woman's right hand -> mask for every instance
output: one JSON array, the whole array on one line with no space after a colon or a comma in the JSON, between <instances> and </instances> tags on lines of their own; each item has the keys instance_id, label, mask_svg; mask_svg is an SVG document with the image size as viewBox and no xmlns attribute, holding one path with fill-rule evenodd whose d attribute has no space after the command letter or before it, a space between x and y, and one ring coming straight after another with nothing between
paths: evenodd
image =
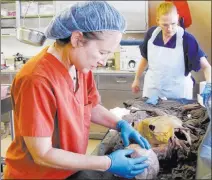
<instances>
[{"instance_id":1,"label":"woman's right hand","mask_svg":"<svg viewBox=\"0 0 212 180\"><path fill-rule=\"evenodd\" d=\"M122 177L132 179L130 178L134 178L135 176L140 174L144 172L144 169L148 167L148 165L143 162L147 160L147 157L143 156L138 158L132 158L128 157L135 151L131 149L125 149L123 150L119 150L115 151L109 155L108 156L111 160L111 165L109 169L107 171Z\"/></svg>"},{"instance_id":2,"label":"woman's right hand","mask_svg":"<svg viewBox=\"0 0 212 180\"><path fill-rule=\"evenodd\" d=\"M135 79L132 84L132 92L134 93L138 93L140 90L140 83L139 79Z\"/></svg>"}]
</instances>

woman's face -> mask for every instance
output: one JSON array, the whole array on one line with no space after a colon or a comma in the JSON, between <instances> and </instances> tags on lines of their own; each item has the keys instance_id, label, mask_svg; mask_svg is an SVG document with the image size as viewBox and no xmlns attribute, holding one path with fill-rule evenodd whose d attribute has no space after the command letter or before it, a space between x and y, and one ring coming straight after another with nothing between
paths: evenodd
<instances>
[{"instance_id":1,"label":"woman's face","mask_svg":"<svg viewBox=\"0 0 212 180\"><path fill-rule=\"evenodd\" d=\"M87 73L91 70L96 68L99 64L104 65L105 65L109 55L115 51L120 42L122 37L122 33L114 31L109 31L111 32L106 32L102 33L102 39L100 40L89 40L85 43L83 43L74 39L74 34L72 34L72 38L71 41L73 48L71 54L71 58L70 56L71 61L79 71L82 71L83 73ZM78 40L81 39L84 37L78 34Z\"/></svg>"},{"instance_id":2,"label":"woman's face","mask_svg":"<svg viewBox=\"0 0 212 180\"><path fill-rule=\"evenodd\" d=\"M169 37L173 36L176 32L178 24L178 20L179 16L177 13L178 12L172 11L174 12L171 12L165 15L163 15L158 19L158 23L162 30L164 35L168 37Z\"/></svg>"}]
</instances>

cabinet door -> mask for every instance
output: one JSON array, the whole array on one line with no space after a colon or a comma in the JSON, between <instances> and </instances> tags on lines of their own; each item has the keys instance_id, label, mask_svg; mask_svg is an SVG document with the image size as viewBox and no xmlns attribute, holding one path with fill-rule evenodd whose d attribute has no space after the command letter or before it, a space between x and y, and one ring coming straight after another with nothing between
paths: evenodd
<instances>
[{"instance_id":1,"label":"cabinet door","mask_svg":"<svg viewBox=\"0 0 212 180\"><path fill-rule=\"evenodd\" d=\"M55 1L55 8L56 14L57 14L66 8L69 7L78 2L85 2L83 1Z\"/></svg>"},{"instance_id":2,"label":"cabinet door","mask_svg":"<svg viewBox=\"0 0 212 180\"><path fill-rule=\"evenodd\" d=\"M123 102L124 102L128 100L133 99L137 97L140 97L142 94L142 90L140 93L136 94L135 94L130 91L113 90L99 90L99 91L101 98L102 105L108 109L111 109L117 107L122 107L122 108L124 107Z\"/></svg>"},{"instance_id":3,"label":"cabinet door","mask_svg":"<svg viewBox=\"0 0 212 180\"><path fill-rule=\"evenodd\" d=\"M96 74L94 74L94 79L96 83L97 86L98 80L98 75Z\"/></svg>"},{"instance_id":4,"label":"cabinet door","mask_svg":"<svg viewBox=\"0 0 212 180\"><path fill-rule=\"evenodd\" d=\"M108 3L113 5L116 9L122 13L125 18L127 22L127 31L130 32L143 32L147 31L148 27L148 1L107 1Z\"/></svg>"},{"instance_id":5,"label":"cabinet door","mask_svg":"<svg viewBox=\"0 0 212 180\"><path fill-rule=\"evenodd\" d=\"M106 1L110 4L113 5L116 9L122 13L125 18L127 22L127 31L130 32L146 32L148 28L148 1ZM56 14L61 11L65 9L66 7L71 6L77 2L79 1L55 1Z\"/></svg>"},{"instance_id":6,"label":"cabinet door","mask_svg":"<svg viewBox=\"0 0 212 180\"><path fill-rule=\"evenodd\" d=\"M131 86L133 82L134 78L134 74L99 74L98 85L98 89L101 90L107 90L105 89L112 90L130 91L131 91ZM141 78L141 90L143 86L144 77L143 75Z\"/></svg>"},{"instance_id":7,"label":"cabinet door","mask_svg":"<svg viewBox=\"0 0 212 180\"><path fill-rule=\"evenodd\" d=\"M11 74L1 74L1 84L11 84L12 80Z\"/></svg>"}]
</instances>

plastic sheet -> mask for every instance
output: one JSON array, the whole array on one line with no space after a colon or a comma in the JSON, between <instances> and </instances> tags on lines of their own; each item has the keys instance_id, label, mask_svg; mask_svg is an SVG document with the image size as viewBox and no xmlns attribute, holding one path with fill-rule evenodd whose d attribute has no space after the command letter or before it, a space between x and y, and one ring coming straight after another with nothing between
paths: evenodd
<instances>
[{"instance_id":1,"label":"plastic sheet","mask_svg":"<svg viewBox=\"0 0 212 180\"><path fill-rule=\"evenodd\" d=\"M207 129L206 133L198 150L198 154L197 167L196 179L211 179L211 167L212 169L211 162L211 149L212 145L211 134L211 96L210 96L207 101L205 105L207 109L208 114L210 119L210 122Z\"/></svg>"}]
</instances>

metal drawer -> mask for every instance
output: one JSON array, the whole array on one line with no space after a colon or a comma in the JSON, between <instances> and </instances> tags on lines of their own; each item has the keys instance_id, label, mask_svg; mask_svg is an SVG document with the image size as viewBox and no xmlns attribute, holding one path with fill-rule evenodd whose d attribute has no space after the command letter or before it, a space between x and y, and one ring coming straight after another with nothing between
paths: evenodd
<instances>
[{"instance_id":1,"label":"metal drawer","mask_svg":"<svg viewBox=\"0 0 212 180\"><path fill-rule=\"evenodd\" d=\"M1 84L11 84L12 80L12 78L11 74L1 74Z\"/></svg>"},{"instance_id":2,"label":"metal drawer","mask_svg":"<svg viewBox=\"0 0 212 180\"><path fill-rule=\"evenodd\" d=\"M98 89L101 90L118 90L127 91L131 91L131 86L133 82L134 78L134 74L100 74L98 78ZM141 79L141 86L143 86L143 76Z\"/></svg>"},{"instance_id":3,"label":"metal drawer","mask_svg":"<svg viewBox=\"0 0 212 180\"><path fill-rule=\"evenodd\" d=\"M94 79L97 85L98 79L98 75L94 74L93 77L94 75Z\"/></svg>"},{"instance_id":4,"label":"metal drawer","mask_svg":"<svg viewBox=\"0 0 212 180\"><path fill-rule=\"evenodd\" d=\"M142 96L143 91L139 91L141 92L137 94L132 93L132 91L128 91L114 90L99 90L99 91L101 98L102 105L108 109L114 108L117 107L124 107L123 102L127 101L128 100L134 99L138 97Z\"/></svg>"}]
</instances>

